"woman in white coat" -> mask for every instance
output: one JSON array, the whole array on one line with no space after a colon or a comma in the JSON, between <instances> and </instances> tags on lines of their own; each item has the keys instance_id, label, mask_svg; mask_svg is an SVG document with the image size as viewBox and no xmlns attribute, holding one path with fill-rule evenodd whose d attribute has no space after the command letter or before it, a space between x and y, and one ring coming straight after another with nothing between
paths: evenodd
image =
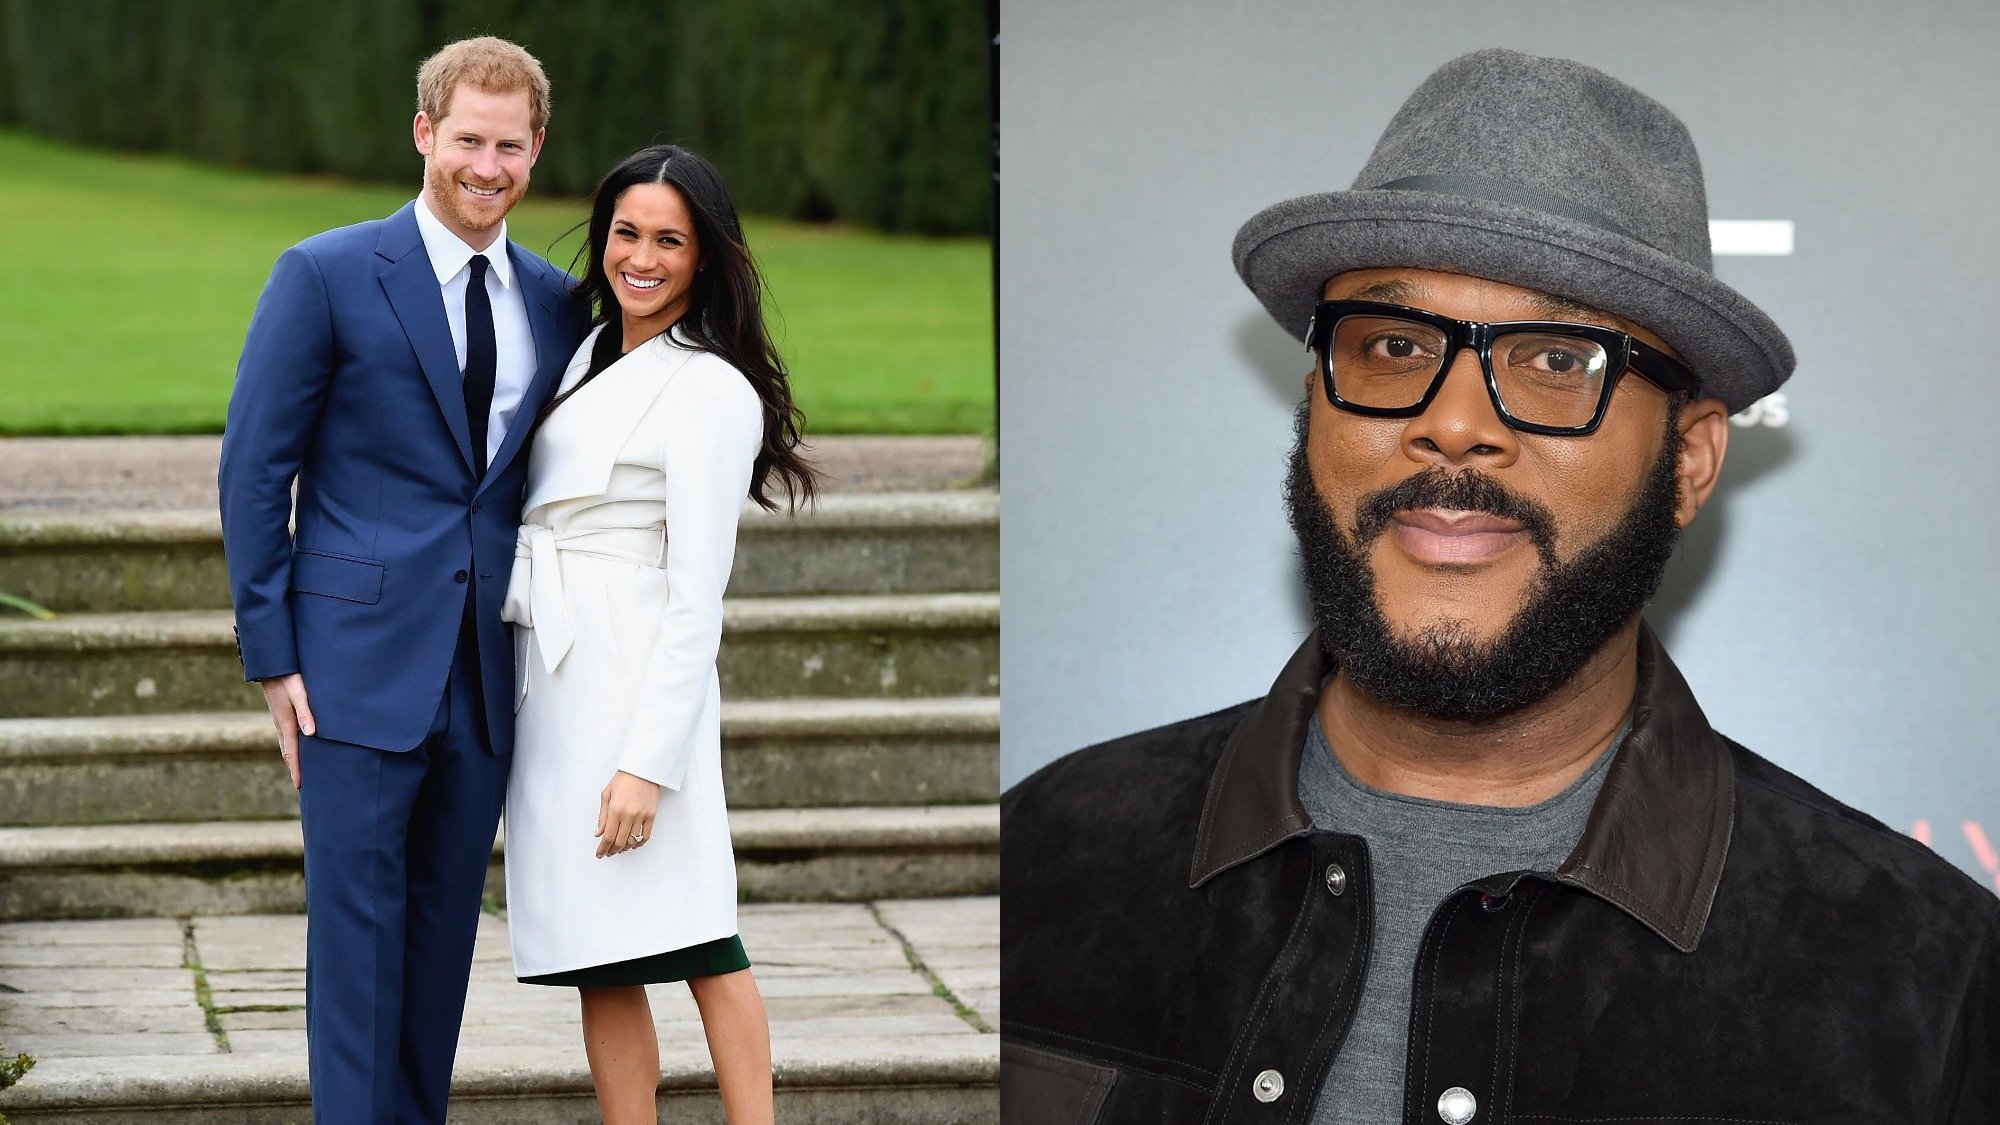
<instances>
[{"instance_id":1,"label":"woman in white coat","mask_svg":"<svg viewBox=\"0 0 2000 1125\"><path fill-rule=\"evenodd\" d=\"M711 164L688 150L664 144L641 150L612 170L595 192L579 289L595 302L597 327L580 346L534 436L520 538L504 616L517 626L517 733L505 822L508 911L516 973L526 983L579 987L588 1059L606 1123L654 1122L659 1053L644 985L685 979L699 1007L725 1110L731 1123L772 1120L769 1026L736 926L736 881L722 785L717 655L739 512L746 498L771 508L774 476L794 503L812 497L814 473L798 453L801 419L761 318L761 285L725 185Z\"/></svg>"}]
</instances>

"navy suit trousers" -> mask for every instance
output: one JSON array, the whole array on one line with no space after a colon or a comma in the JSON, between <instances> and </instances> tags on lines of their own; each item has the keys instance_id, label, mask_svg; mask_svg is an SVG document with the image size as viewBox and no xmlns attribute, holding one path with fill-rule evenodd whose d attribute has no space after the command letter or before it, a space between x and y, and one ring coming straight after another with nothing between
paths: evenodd
<instances>
[{"instance_id":1,"label":"navy suit trousers","mask_svg":"<svg viewBox=\"0 0 2000 1125\"><path fill-rule=\"evenodd\" d=\"M481 714L476 647L463 634L430 731L415 749L398 753L311 736L300 739L307 907L307 1022L311 1093L317 1123L443 1123L491 848L503 806L511 756L493 754Z\"/></svg>"}]
</instances>

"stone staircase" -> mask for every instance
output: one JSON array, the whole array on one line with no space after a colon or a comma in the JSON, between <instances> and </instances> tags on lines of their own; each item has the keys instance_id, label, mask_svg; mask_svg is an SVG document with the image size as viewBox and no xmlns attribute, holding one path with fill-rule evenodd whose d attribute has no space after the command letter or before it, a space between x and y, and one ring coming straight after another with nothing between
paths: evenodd
<instances>
[{"instance_id":1,"label":"stone staircase","mask_svg":"<svg viewBox=\"0 0 2000 1125\"><path fill-rule=\"evenodd\" d=\"M830 495L800 517L747 512L726 607L721 663L726 779L746 900L827 900L989 893L997 887L997 495L990 491ZM55 621L0 617L0 919L34 919L302 910L296 796L285 783L258 690L242 682L232 643L218 521L211 513L0 515L0 588L62 612Z\"/></svg>"},{"instance_id":2,"label":"stone staircase","mask_svg":"<svg viewBox=\"0 0 2000 1125\"><path fill-rule=\"evenodd\" d=\"M843 911L863 911L854 941L917 982L895 1009L984 1033L936 1040L941 1024L869 1053L866 1033L787 1028L773 999L783 1117L828 1121L991 1120L998 1061L990 1030L941 983L918 976L919 955L885 918L900 900L963 903L977 915L998 887L998 494L972 491L830 494L796 518L747 509L726 605L722 655L724 767L743 898L747 936L760 909L799 928L801 944ZM87 970L97 961L52 947L124 940L105 927L162 925L187 931L185 971L201 972L196 940L231 915L280 916L304 909L297 810L256 685L244 685L234 653L218 520L209 512L0 514L0 588L58 610L55 621L0 615L0 1047L34 1050L33 995L10 995L6 980L38 964ZM184 1065L137 1059L51 1057L0 1103L17 1120L166 1121L303 1120L303 1056L245 1058L224 1046ZM512 1048L521 1027L507 1025L486 1055L462 1053L458 1084L467 1120L589 1120L593 1109L575 1058L536 1065ZM800 984L832 1028L846 1006L866 1014L884 984L827 964L836 981ZM664 1098L706 1108L704 1055L670 1061ZM978 987L997 986L997 934L990 949L958 955ZM250 1013L290 1035L301 1027L294 1004ZM496 841L488 892L499 907L504 840ZM482 937L482 958L504 955L504 926ZM90 1003L53 986L48 1003ZM506 978L492 988L536 993ZM256 931L280 920L242 917ZM542 1117L533 1105L569 1106Z\"/></svg>"}]
</instances>

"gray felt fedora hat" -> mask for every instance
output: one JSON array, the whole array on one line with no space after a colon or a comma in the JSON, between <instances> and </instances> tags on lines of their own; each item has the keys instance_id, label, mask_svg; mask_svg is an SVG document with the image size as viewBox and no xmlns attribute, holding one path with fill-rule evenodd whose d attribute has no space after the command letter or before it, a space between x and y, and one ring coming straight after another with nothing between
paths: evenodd
<instances>
[{"instance_id":1,"label":"gray felt fedora hat","mask_svg":"<svg viewBox=\"0 0 2000 1125\"><path fill-rule=\"evenodd\" d=\"M1796 364L1790 342L1765 313L1713 275L1703 174L1691 138L1682 122L1658 102L1597 70L1574 62L1488 48L1451 60L1428 77L1396 113L1350 190L1304 196L1270 206L1240 227L1232 254L1239 274L1279 324L1302 340L1326 279L1348 270L1380 266L1440 269L1516 284L1618 314L1657 333L1683 357L1701 380L1701 392L1739 410L1782 385Z\"/></svg>"}]
</instances>

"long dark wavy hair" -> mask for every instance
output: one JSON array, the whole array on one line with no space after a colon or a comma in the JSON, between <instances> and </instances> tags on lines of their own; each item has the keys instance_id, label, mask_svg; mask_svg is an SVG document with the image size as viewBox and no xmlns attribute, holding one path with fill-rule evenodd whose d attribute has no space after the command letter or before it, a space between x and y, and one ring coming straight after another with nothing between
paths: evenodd
<instances>
[{"instance_id":1,"label":"long dark wavy hair","mask_svg":"<svg viewBox=\"0 0 2000 1125\"><path fill-rule=\"evenodd\" d=\"M667 184L679 192L693 220L704 264L693 279L687 311L674 326L687 344L722 357L746 377L763 403L764 441L754 465L748 497L769 511L779 507L771 492L772 476L781 482L793 509L816 496L817 470L799 453L805 419L792 398L788 373L764 325L762 307L763 282L746 243L734 203L720 172L701 155L678 145L662 144L640 149L613 168L595 189L586 239L570 269L581 276L572 291L592 304L594 325L608 325L599 335L585 377L545 407L543 418L621 355L620 305L602 263L616 204L626 190L641 183Z\"/></svg>"}]
</instances>

